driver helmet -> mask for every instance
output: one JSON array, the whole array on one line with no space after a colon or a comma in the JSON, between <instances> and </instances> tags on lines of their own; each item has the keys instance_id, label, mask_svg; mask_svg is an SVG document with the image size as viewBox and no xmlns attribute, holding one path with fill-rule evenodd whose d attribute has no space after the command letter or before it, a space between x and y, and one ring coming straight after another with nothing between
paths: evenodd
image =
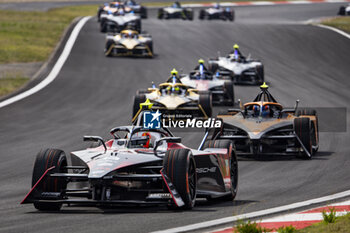
<instances>
[{"instance_id":1,"label":"driver helmet","mask_svg":"<svg viewBox=\"0 0 350 233\"><path fill-rule=\"evenodd\" d=\"M151 137L150 133L146 132L142 134L142 136L146 136L148 138L146 144L143 145L144 148L149 148L151 143Z\"/></svg>"},{"instance_id":2,"label":"driver helmet","mask_svg":"<svg viewBox=\"0 0 350 233\"><path fill-rule=\"evenodd\" d=\"M118 14L120 15L124 15L124 11L121 7L121 9L119 9Z\"/></svg>"},{"instance_id":3,"label":"driver helmet","mask_svg":"<svg viewBox=\"0 0 350 233\"><path fill-rule=\"evenodd\" d=\"M220 8L220 4L219 3L215 3L214 6L215 9L219 9Z\"/></svg>"},{"instance_id":4,"label":"driver helmet","mask_svg":"<svg viewBox=\"0 0 350 233\"><path fill-rule=\"evenodd\" d=\"M234 47L234 51L235 50L239 49L239 45L238 44L234 44L233 49Z\"/></svg>"},{"instance_id":5,"label":"driver helmet","mask_svg":"<svg viewBox=\"0 0 350 233\"><path fill-rule=\"evenodd\" d=\"M173 76L177 76L178 74L178 72L174 67L171 71L171 75Z\"/></svg>"},{"instance_id":6,"label":"driver helmet","mask_svg":"<svg viewBox=\"0 0 350 233\"><path fill-rule=\"evenodd\" d=\"M262 116L264 116L264 117L269 115L270 111L270 106L269 105L265 105L264 107L263 105L262 112Z\"/></svg>"}]
</instances>

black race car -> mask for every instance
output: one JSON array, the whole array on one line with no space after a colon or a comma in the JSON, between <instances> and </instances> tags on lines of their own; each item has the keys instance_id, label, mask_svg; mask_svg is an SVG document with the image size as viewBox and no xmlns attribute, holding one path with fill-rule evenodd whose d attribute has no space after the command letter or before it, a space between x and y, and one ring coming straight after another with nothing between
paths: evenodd
<instances>
[{"instance_id":1,"label":"black race car","mask_svg":"<svg viewBox=\"0 0 350 233\"><path fill-rule=\"evenodd\" d=\"M39 152L35 161L32 179L32 188L20 204L32 203L36 209L44 211L58 211L65 204L94 205L102 207L117 205L167 205L171 207L190 209L195 205L196 197L216 198L232 200L236 197L238 173L235 150L231 142L227 140L208 141L198 150L187 147L181 143L181 138L175 137L167 128L147 129L139 125L112 128L110 132L113 138L106 141L97 136L85 136L83 140L98 143L85 150L70 152L71 163L63 150L55 149L46 149ZM146 112L141 112L137 122L141 122L141 118Z\"/></svg>"}]
</instances>

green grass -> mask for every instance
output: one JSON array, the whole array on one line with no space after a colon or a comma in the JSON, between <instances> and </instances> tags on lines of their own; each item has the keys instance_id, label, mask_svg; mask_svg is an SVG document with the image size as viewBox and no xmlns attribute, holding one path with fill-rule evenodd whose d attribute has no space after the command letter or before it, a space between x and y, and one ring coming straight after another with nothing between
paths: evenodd
<instances>
[{"instance_id":1,"label":"green grass","mask_svg":"<svg viewBox=\"0 0 350 233\"><path fill-rule=\"evenodd\" d=\"M347 213L349 214L339 217L336 218L334 223L328 223L328 224L323 221L321 222L308 227L297 231L299 233L349 233L350 231L350 213Z\"/></svg>"},{"instance_id":2,"label":"green grass","mask_svg":"<svg viewBox=\"0 0 350 233\"><path fill-rule=\"evenodd\" d=\"M0 78L0 96L3 96L8 94L16 90L24 85L29 79L29 78L18 76L17 75L13 77L12 76L8 76L3 78Z\"/></svg>"},{"instance_id":3,"label":"green grass","mask_svg":"<svg viewBox=\"0 0 350 233\"><path fill-rule=\"evenodd\" d=\"M256 222L250 222L252 221L244 222L242 221L236 226L235 227L234 233L260 233L269 232L272 230L264 228L259 226Z\"/></svg>"},{"instance_id":4,"label":"green grass","mask_svg":"<svg viewBox=\"0 0 350 233\"><path fill-rule=\"evenodd\" d=\"M334 27L346 32L350 33L350 17L348 16L344 16L342 17L338 17L333 19L329 19L322 22L322 24L329 26Z\"/></svg>"},{"instance_id":5,"label":"green grass","mask_svg":"<svg viewBox=\"0 0 350 233\"><path fill-rule=\"evenodd\" d=\"M86 6L76 6L53 9L46 12L21 12L4 10L0 10L0 64L19 62L45 62L59 41L64 30L72 21L75 17L79 16L94 15L97 10L97 5L88 5Z\"/></svg>"}]
</instances>

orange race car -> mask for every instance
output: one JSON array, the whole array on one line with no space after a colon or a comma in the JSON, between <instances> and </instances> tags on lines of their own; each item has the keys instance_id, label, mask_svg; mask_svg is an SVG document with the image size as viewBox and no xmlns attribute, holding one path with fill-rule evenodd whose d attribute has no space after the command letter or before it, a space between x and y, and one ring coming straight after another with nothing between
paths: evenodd
<instances>
[{"instance_id":1,"label":"orange race car","mask_svg":"<svg viewBox=\"0 0 350 233\"><path fill-rule=\"evenodd\" d=\"M312 155L317 151L319 146L318 119L315 109L301 109L297 110L298 104L298 100L294 109L284 109L282 105L275 100L268 90L268 86L264 83L261 87L261 91L253 101L245 104L239 109L230 109L224 113L219 113L218 118L222 119L224 123L222 129L212 129L208 131L206 140L230 139L234 142L238 154L252 154L256 156L267 154L271 155L276 154L280 155L285 154L294 154L304 158L311 159Z\"/></svg>"}]
</instances>

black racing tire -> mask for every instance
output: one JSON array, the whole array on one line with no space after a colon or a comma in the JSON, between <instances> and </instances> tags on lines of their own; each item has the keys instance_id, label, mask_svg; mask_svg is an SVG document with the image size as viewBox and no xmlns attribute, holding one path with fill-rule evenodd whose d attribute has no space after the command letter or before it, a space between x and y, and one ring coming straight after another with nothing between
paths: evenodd
<instances>
[{"instance_id":1,"label":"black racing tire","mask_svg":"<svg viewBox=\"0 0 350 233\"><path fill-rule=\"evenodd\" d=\"M105 33L107 32L107 25L105 20L102 20L100 24L100 32Z\"/></svg>"},{"instance_id":2,"label":"black racing tire","mask_svg":"<svg viewBox=\"0 0 350 233\"><path fill-rule=\"evenodd\" d=\"M148 18L148 15L147 8L142 6L140 10L140 12L141 18L146 19Z\"/></svg>"},{"instance_id":3,"label":"black racing tire","mask_svg":"<svg viewBox=\"0 0 350 233\"><path fill-rule=\"evenodd\" d=\"M342 6L339 8L338 15L342 15L342 16L346 15L345 9L347 8L344 6Z\"/></svg>"},{"instance_id":4,"label":"black racing tire","mask_svg":"<svg viewBox=\"0 0 350 233\"><path fill-rule=\"evenodd\" d=\"M100 22L100 17L102 12L104 11L102 7L99 7L97 14L97 21Z\"/></svg>"},{"instance_id":5,"label":"black racing tire","mask_svg":"<svg viewBox=\"0 0 350 233\"><path fill-rule=\"evenodd\" d=\"M313 153L312 146L312 129L310 119L306 117L299 117L294 119L294 131L297 136L298 136L302 143L308 151L310 153L311 157L310 158L305 151L302 155L302 157L305 159L311 159Z\"/></svg>"},{"instance_id":6,"label":"black racing tire","mask_svg":"<svg viewBox=\"0 0 350 233\"><path fill-rule=\"evenodd\" d=\"M262 65L257 67L257 72L258 78L257 83L258 85L262 85L263 84L265 80L264 79L264 66Z\"/></svg>"},{"instance_id":7,"label":"black racing tire","mask_svg":"<svg viewBox=\"0 0 350 233\"><path fill-rule=\"evenodd\" d=\"M173 150L169 150L167 151L163 160L163 169L164 173L168 176L177 191L181 197L184 203L183 209L192 209L195 204L197 189L197 181L196 166L194 158L190 149L175 149Z\"/></svg>"},{"instance_id":8,"label":"black racing tire","mask_svg":"<svg viewBox=\"0 0 350 233\"><path fill-rule=\"evenodd\" d=\"M229 100L229 105L232 105L233 106L235 102L234 91L234 85L232 81L228 81L224 82L224 88L227 96Z\"/></svg>"},{"instance_id":9,"label":"black racing tire","mask_svg":"<svg viewBox=\"0 0 350 233\"><path fill-rule=\"evenodd\" d=\"M145 102L146 100L146 96L143 94L136 94L134 98L133 111L132 118L137 114L140 108L140 104Z\"/></svg>"},{"instance_id":10,"label":"black racing tire","mask_svg":"<svg viewBox=\"0 0 350 233\"><path fill-rule=\"evenodd\" d=\"M202 93L204 94L200 94L199 99L199 103L208 117L211 117L212 115L212 95L209 93Z\"/></svg>"},{"instance_id":11,"label":"black racing tire","mask_svg":"<svg viewBox=\"0 0 350 233\"><path fill-rule=\"evenodd\" d=\"M140 34L142 30L142 25L141 20L137 20L136 23L135 30L139 32Z\"/></svg>"},{"instance_id":12,"label":"black racing tire","mask_svg":"<svg viewBox=\"0 0 350 233\"><path fill-rule=\"evenodd\" d=\"M315 116L316 118L316 122L314 126L312 123L311 127L312 125L311 131L312 129L312 136L311 134L312 140L312 145L314 146L313 149L313 153L316 153L318 150L319 138L319 126L317 112L315 109L299 109L296 114L298 116Z\"/></svg>"},{"instance_id":13,"label":"black racing tire","mask_svg":"<svg viewBox=\"0 0 350 233\"><path fill-rule=\"evenodd\" d=\"M110 39L108 40L107 41L105 47L105 55L108 57L112 56L112 52L111 52L107 54L107 50L108 52L110 48L114 43L114 41Z\"/></svg>"},{"instance_id":14,"label":"black racing tire","mask_svg":"<svg viewBox=\"0 0 350 233\"><path fill-rule=\"evenodd\" d=\"M48 169L54 166L54 168L50 171L53 173L67 173L67 169L65 168L67 165L67 159L65 154L62 150L54 149L46 149L41 151L37 154L36 159L34 165L32 177L32 187L35 185L45 172ZM44 177L42 181L37 185L35 190L35 194L39 195L43 192L60 192L67 188L67 183L65 179L54 178L48 177ZM59 211L63 204L58 203L47 203L35 202L34 205L35 208L41 211Z\"/></svg>"},{"instance_id":15,"label":"black racing tire","mask_svg":"<svg viewBox=\"0 0 350 233\"><path fill-rule=\"evenodd\" d=\"M209 63L208 66L208 70L213 73L215 73L218 69L218 64L216 63Z\"/></svg>"},{"instance_id":16,"label":"black racing tire","mask_svg":"<svg viewBox=\"0 0 350 233\"><path fill-rule=\"evenodd\" d=\"M150 91L146 89L141 89L136 92L138 96L139 95L144 95L150 93Z\"/></svg>"},{"instance_id":17,"label":"black racing tire","mask_svg":"<svg viewBox=\"0 0 350 233\"><path fill-rule=\"evenodd\" d=\"M192 10L187 10L185 11L186 19L187 19L191 21L193 20L194 14Z\"/></svg>"},{"instance_id":18,"label":"black racing tire","mask_svg":"<svg viewBox=\"0 0 350 233\"><path fill-rule=\"evenodd\" d=\"M161 9L158 9L158 17L157 15L158 19L163 19L164 17L164 11L161 7Z\"/></svg>"},{"instance_id":19,"label":"black racing tire","mask_svg":"<svg viewBox=\"0 0 350 233\"><path fill-rule=\"evenodd\" d=\"M208 140L210 141L206 141L203 147L203 151L206 148L224 148L228 150L230 161L230 168L231 188L231 193L228 195L221 198L220 199L228 201L233 201L237 194L238 186L238 163L236 151L234 146L231 140ZM211 200L211 197L208 197L208 200Z\"/></svg>"},{"instance_id":20,"label":"black racing tire","mask_svg":"<svg viewBox=\"0 0 350 233\"><path fill-rule=\"evenodd\" d=\"M229 16L229 20L233 22L235 19L235 12L233 9Z\"/></svg>"},{"instance_id":21,"label":"black racing tire","mask_svg":"<svg viewBox=\"0 0 350 233\"><path fill-rule=\"evenodd\" d=\"M202 10L200 10L199 19L202 20L205 18L205 12L202 8Z\"/></svg>"}]
</instances>

